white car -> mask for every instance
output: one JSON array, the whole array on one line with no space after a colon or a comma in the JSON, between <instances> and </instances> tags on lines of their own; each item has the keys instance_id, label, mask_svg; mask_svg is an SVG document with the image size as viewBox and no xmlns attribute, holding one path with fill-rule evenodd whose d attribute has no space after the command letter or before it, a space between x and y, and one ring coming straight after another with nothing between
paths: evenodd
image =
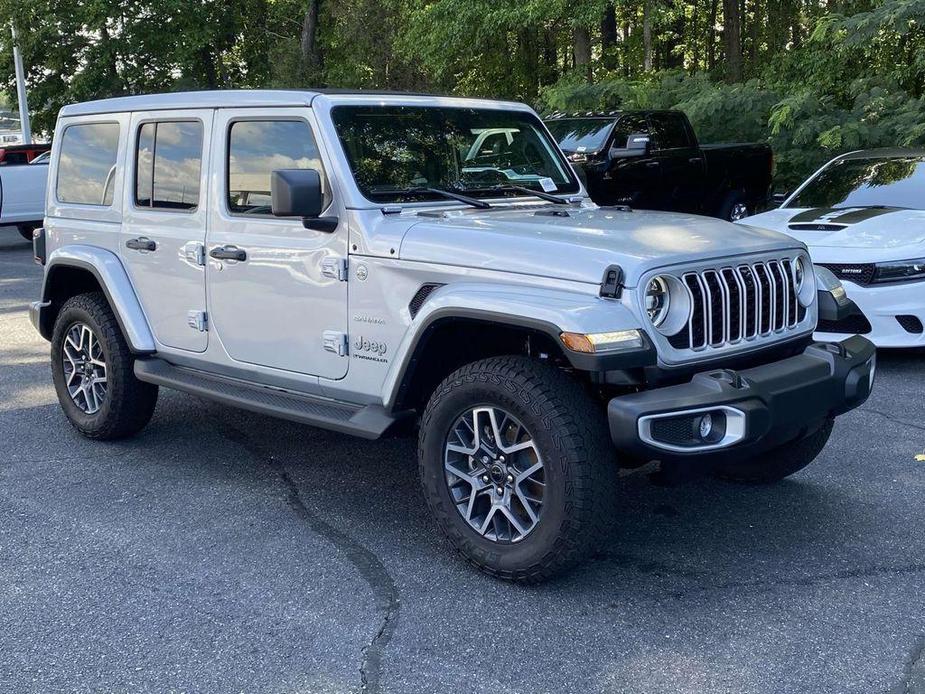
<instances>
[{"instance_id":1,"label":"white car","mask_svg":"<svg viewBox=\"0 0 925 694\"><path fill-rule=\"evenodd\" d=\"M743 224L787 233L806 244L816 265L827 268L843 282L845 290L861 312L839 321L820 320L817 335L820 340L837 339L847 334L863 334L880 347L925 347L925 154L923 150L881 149L855 152L837 157L820 169L783 202L780 208L747 218Z\"/></svg>"}]
</instances>

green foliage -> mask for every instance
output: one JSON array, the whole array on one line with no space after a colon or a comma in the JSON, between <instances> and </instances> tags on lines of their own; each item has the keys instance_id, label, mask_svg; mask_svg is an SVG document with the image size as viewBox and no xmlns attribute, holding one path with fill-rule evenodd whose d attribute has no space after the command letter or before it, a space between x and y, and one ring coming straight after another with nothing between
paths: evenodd
<instances>
[{"instance_id":1,"label":"green foliage","mask_svg":"<svg viewBox=\"0 0 925 694\"><path fill-rule=\"evenodd\" d=\"M17 23L28 73L30 102L35 130L51 132L59 108L66 103L123 94L196 88L329 86L428 91L524 100L544 111L677 107L687 113L703 141L767 141L775 149L779 184L790 187L834 154L861 147L925 146L925 0L745 0L739 4L745 81L733 85L722 82L729 47L723 37L723 3L712 0L28 0L0 0L0 24ZM308 65L300 44L306 11L318 2L317 56ZM0 40L0 90L15 96L10 42Z\"/></svg>"}]
</instances>

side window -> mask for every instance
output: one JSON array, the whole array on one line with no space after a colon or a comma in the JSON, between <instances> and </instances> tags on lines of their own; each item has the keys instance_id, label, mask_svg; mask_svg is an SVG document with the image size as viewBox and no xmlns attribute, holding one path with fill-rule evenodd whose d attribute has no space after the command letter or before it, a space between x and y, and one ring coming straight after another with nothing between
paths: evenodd
<instances>
[{"instance_id":1,"label":"side window","mask_svg":"<svg viewBox=\"0 0 925 694\"><path fill-rule=\"evenodd\" d=\"M330 195L319 152L310 128L304 120L269 120L265 121L236 121L231 124L229 136L227 195L229 210L234 213L269 215L271 202L270 191L271 172L275 170L311 168L320 172L326 205L330 201Z\"/></svg>"},{"instance_id":2,"label":"side window","mask_svg":"<svg viewBox=\"0 0 925 694\"><path fill-rule=\"evenodd\" d=\"M659 113L650 115L656 149L668 149L683 148L692 146L683 116L679 113Z\"/></svg>"},{"instance_id":3,"label":"side window","mask_svg":"<svg viewBox=\"0 0 925 694\"><path fill-rule=\"evenodd\" d=\"M621 117L614 128L613 143L612 147L621 148L626 148L629 137L634 134L649 134L650 130L645 116L629 114Z\"/></svg>"},{"instance_id":4,"label":"side window","mask_svg":"<svg viewBox=\"0 0 925 694\"><path fill-rule=\"evenodd\" d=\"M163 121L143 124L139 130L136 152L135 203L139 207L174 210L194 210L199 204L203 127L199 121Z\"/></svg>"},{"instance_id":5,"label":"side window","mask_svg":"<svg viewBox=\"0 0 925 694\"><path fill-rule=\"evenodd\" d=\"M116 162L120 130L118 123L87 123L67 126L63 133L57 173L56 194L59 202L108 206L112 204Z\"/></svg>"}]
</instances>

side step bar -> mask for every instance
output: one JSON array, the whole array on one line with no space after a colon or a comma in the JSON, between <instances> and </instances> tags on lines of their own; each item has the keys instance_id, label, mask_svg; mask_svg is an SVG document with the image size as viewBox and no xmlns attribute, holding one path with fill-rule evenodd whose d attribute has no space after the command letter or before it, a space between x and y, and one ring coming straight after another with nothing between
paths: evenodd
<instances>
[{"instance_id":1,"label":"side step bar","mask_svg":"<svg viewBox=\"0 0 925 694\"><path fill-rule=\"evenodd\" d=\"M370 439L378 439L400 418L388 413L382 406L374 405L359 406L260 385L176 366L157 358L135 360L134 373L139 380L189 393L234 407Z\"/></svg>"}]
</instances>

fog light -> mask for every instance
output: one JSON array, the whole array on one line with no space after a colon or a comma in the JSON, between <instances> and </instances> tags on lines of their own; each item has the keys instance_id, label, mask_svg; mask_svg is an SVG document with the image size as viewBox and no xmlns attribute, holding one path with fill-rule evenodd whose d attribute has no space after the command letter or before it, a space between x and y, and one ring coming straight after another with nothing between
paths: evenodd
<instances>
[{"instance_id":1,"label":"fog light","mask_svg":"<svg viewBox=\"0 0 925 694\"><path fill-rule=\"evenodd\" d=\"M710 436L713 430L713 419L711 414L707 413L700 418L699 425L699 435L702 440L707 440Z\"/></svg>"}]
</instances>

